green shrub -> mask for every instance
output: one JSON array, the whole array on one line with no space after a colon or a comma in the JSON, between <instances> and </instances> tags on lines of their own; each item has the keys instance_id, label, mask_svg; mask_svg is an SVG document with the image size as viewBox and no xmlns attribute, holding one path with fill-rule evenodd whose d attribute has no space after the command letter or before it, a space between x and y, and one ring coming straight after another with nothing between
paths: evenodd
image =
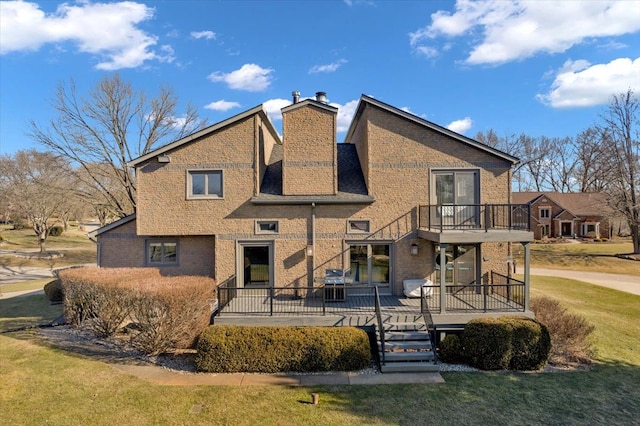
<instances>
[{"instance_id":1,"label":"green shrub","mask_svg":"<svg viewBox=\"0 0 640 426\"><path fill-rule=\"evenodd\" d=\"M467 323L461 338L461 343L464 355L471 366L484 370L508 369L512 352L511 337L512 334L510 325L498 319L490 318L474 319Z\"/></svg>"},{"instance_id":2,"label":"green shrub","mask_svg":"<svg viewBox=\"0 0 640 426\"><path fill-rule=\"evenodd\" d=\"M445 338L439 343L438 350L438 355L441 361L446 363L457 364L462 364L466 362L462 349L460 338L457 334L447 334Z\"/></svg>"},{"instance_id":3,"label":"green shrub","mask_svg":"<svg viewBox=\"0 0 640 426\"><path fill-rule=\"evenodd\" d=\"M201 335L198 342L195 363L198 371L219 373L226 372L256 372L269 373L294 371L298 372L321 371L347 371L363 369L369 365L371 354L368 336L364 331L351 327L268 327L210 326Z\"/></svg>"},{"instance_id":4,"label":"green shrub","mask_svg":"<svg viewBox=\"0 0 640 426\"><path fill-rule=\"evenodd\" d=\"M551 342L549 333L545 325L533 319L521 317L504 317L499 319L509 325L510 325L512 333L511 346L511 357L509 365L509 369L524 371L541 369L547 362L551 347Z\"/></svg>"},{"instance_id":5,"label":"green shrub","mask_svg":"<svg viewBox=\"0 0 640 426\"><path fill-rule=\"evenodd\" d=\"M51 236L58 237L56 236L61 236L64 230L63 227L57 225L52 227L51 227L48 232L48 235Z\"/></svg>"},{"instance_id":6,"label":"green shrub","mask_svg":"<svg viewBox=\"0 0 640 426\"><path fill-rule=\"evenodd\" d=\"M45 295L48 300L53 303L59 303L63 301L63 290L61 282L58 278L46 284L44 288Z\"/></svg>"}]
</instances>

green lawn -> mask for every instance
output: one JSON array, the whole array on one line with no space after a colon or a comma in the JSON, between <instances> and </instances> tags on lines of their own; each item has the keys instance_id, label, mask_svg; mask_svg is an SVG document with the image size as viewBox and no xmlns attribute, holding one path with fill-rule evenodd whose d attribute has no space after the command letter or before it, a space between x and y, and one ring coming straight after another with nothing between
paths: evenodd
<instances>
[{"instance_id":1,"label":"green lawn","mask_svg":"<svg viewBox=\"0 0 640 426\"><path fill-rule=\"evenodd\" d=\"M632 242L605 242L595 243L591 242L578 244L562 243L549 244L537 243L531 244L531 262L533 267L575 270L624 274L640 275L640 262L615 257L616 254L627 254L633 251ZM523 251L521 247L516 247L514 253L519 265L523 265Z\"/></svg>"},{"instance_id":2,"label":"green lawn","mask_svg":"<svg viewBox=\"0 0 640 426\"><path fill-rule=\"evenodd\" d=\"M598 349L598 363L594 370L566 373L443 373L446 383L425 385L347 386L300 388L274 387L158 386L127 375L104 363L49 347L29 333L12 333L0 335L0 410L3 424L187 424L280 425L440 424L453 425L582 425L586 424L625 425L637 423L640 413L640 357L636 350L640 344L640 297L573 281L534 276L533 293L550 295L561 300L571 311L583 314L596 325L593 340ZM309 405L311 391L320 393L320 405ZM4 306L0 305L2 316L7 315Z\"/></svg>"}]
</instances>

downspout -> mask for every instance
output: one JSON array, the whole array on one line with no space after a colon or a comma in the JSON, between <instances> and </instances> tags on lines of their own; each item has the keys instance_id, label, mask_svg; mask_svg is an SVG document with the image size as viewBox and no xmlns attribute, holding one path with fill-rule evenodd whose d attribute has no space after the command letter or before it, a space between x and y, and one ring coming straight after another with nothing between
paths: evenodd
<instances>
[{"instance_id":1,"label":"downspout","mask_svg":"<svg viewBox=\"0 0 640 426\"><path fill-rule=\"evenodd\" d=\"M315 203L311 203L311 243L313 252L312 259L312 265L311 274L309 280L310 281L309 286L313 287L314 283L314 275L316 267L316 255L315 232L315 218L316 220L315 211L315 207L316 207Z\"/></svg>"}]
</instances>

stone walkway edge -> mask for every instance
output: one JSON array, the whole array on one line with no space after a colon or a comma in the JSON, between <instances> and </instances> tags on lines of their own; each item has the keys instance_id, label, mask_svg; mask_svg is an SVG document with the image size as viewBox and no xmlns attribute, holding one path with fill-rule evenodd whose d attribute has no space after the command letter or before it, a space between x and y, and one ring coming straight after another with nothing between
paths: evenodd
<instances>
[{"instance_id":1,"label":"stone walkway edge","mask_svg":"<svg viewBox=\"0 0 640 426\"><path fill-rule=\"evenodd\" d=\"M276 374L226 373L222 374L210 373L184 373L173 371L157 366L148 366L111 364L114 368L136 377L159 385L172 386L209 386L213 385L228 386L277 386L300 387L332 385L372 385L445 383L439 372L419 373L396 373L374 374L360 374L352 372L340 372L328 374Z\"/></svg>"}]
</instances>

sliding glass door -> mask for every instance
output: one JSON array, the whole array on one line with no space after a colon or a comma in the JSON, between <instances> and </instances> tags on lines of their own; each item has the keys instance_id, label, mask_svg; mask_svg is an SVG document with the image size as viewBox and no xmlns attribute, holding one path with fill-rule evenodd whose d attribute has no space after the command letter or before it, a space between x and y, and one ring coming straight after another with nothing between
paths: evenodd
<instances>
[{"instance_id":1,"label":"sliding glass door","mask_svg":"<svg viewBox=\"0 0 640 426\"><path fill-rule=\"evenodd\" d=\"M432 175L432 198L437 206L436 221L441 221L442 226L461 227L472 227L479 223L479 207L477 206L479 202L479 192L478 175L477 171L458 170L460 171L435 171Z\"/></svg>"},{"instance_id":2,"label":"sliding glass door","mask_svg":"<svg viewBox=\"0 0 640 426\"><path fill-rule=\"evenodd\" d=\"M355 285L376 285L385 293L390 292L391 261L391 245L383 243L354 243L349 245L350 269L350 275Z\"/></svg>"}]
</instances>

